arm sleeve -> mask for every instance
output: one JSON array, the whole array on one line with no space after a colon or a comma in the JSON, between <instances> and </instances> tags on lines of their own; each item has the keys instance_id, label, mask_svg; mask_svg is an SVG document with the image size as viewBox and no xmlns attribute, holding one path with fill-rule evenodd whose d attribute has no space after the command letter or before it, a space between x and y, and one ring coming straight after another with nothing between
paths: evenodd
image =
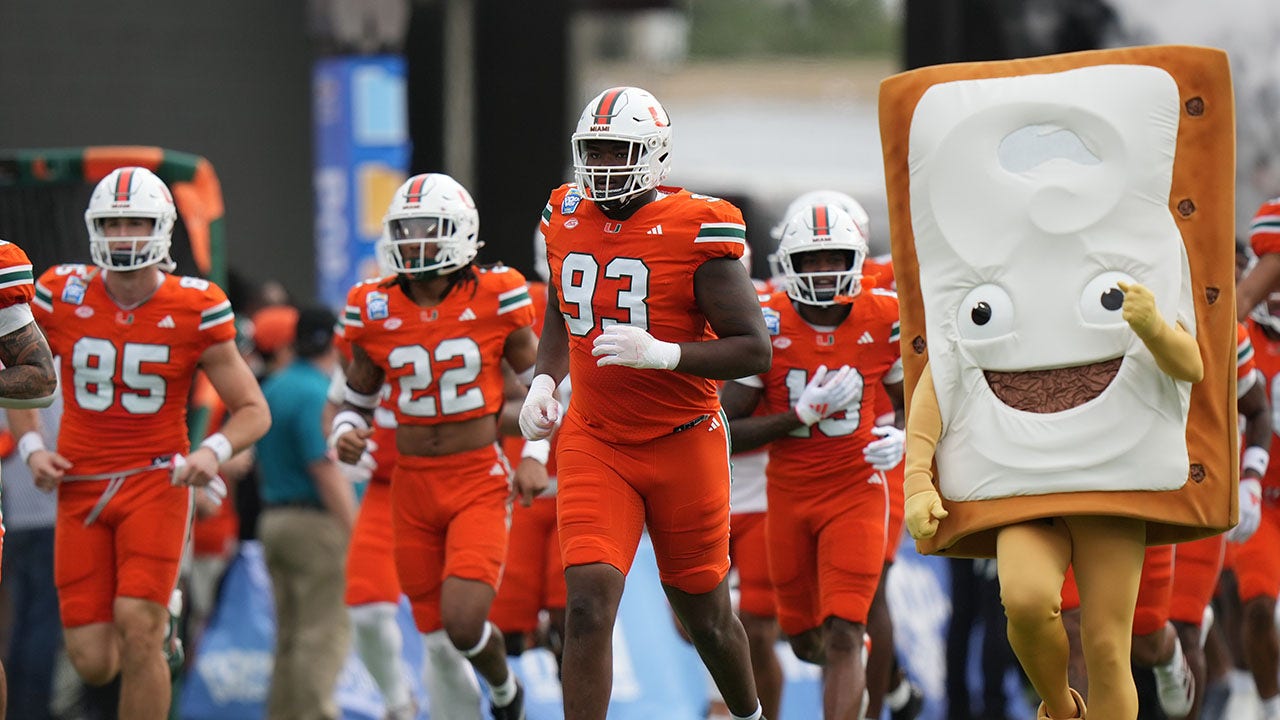
<instances>
[{"instance_id":1,"label":"arm sleeve","mask_svg":"<svg viewBox=\"0 0 1280 720\"><path fill-rule=\"evenodd\" d=\"M904 490L906 497L934 489L932 467L937 443L942 433L942 423L930 367L927 363L914 390L906 425L906 461Z\"/></svg>"}]
</instances>

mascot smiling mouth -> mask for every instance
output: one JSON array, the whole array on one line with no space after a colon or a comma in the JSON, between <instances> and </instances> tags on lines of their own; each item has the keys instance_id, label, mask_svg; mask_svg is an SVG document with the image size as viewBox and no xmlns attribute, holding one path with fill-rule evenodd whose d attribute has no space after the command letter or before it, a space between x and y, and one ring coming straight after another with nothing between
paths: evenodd
<instances>
[{"instance_id":1,"label":"mascot smiling mouth","mask_svg":"<svg viewBox=\"0 0 1280 720\"><path fill-rule=\"evenodd\" d=\"M989 386L998 399L1008 406L1018 410L1036 413L1056 413L1079 406L1097 397L1109 385L1121 366L1123 356L1089 364L1055 369L1031 371L983 371Z\"/></svg>"}]
</instances>

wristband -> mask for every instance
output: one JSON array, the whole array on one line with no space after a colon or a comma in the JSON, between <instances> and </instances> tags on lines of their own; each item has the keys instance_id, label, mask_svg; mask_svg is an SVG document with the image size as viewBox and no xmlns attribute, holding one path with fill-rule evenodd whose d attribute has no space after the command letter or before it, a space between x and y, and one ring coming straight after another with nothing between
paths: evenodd
<instances>
[{"instance_id":1,"label":"wristband","mask_svg":"<svg viewBox=\"0 0 1280 720\"><path fill-rule=\"evenodd\" d=\"M1246 470L1253 470L1261 477L1265 475L1269 465L1269 452L1265 449L1259 446L1249 446L1244 450L1241 463L1241 474Z\"/></svg>"},{"instance_id":2,"label":"wristband","mask_svg":"<svg viewBox=\"0 0 1280 720\"><path fill-rule=\"evenodd\" d=\"M344 400L348 403L357 407L368 410L373 410L378 404L381 394L381 390L371 394L363 394L356 391L349 384L345 387L344 394Z\"/></svg>"},{"instance_id":3,"label":"wristband","mask_svg":"<svg viewBox=\"0 0 1280 720\"><path fill-rule=\"evenodd\" d=\"M42 436L38 431L33 430L25 433L19 440L17 447L20 457L24 464L27 464L30 455L37 451L45 450L47 449Z\"/></svg>"},{"instance_id":4,"label":"wristband","mask_svg":"<svg viewBox=\"0 0 1280 720\"><path fill-rule=\"evenodd\" d=\"M545 438L540 440L526 441L522 449L521 454L521 458L531 458L544 465L548 462L551 446L550 441Z\"/></svg>"},{"instance_id":5,"label":"wristband","mask_svg":"<svg viewBox=\"0 0 1280 720\"><path fill-rule=\"evenodd\" d=\"M200 447L210 449L214 454L219 464L227 462L233 456L233 448L231 442L220 432L211 435L207 437L200 443Z\"/></svg>"},{"instance_id":6,"label":"wristband","mask_svg":"<svg viewBox=\"0 0 1280 720\"><path fill-rule=\"evenodd\" d=\"M345 410L336 414L331 423L331 431L326 443L330 449L334 449L338 439L341 435L352 429L365 429L369 427L367 420L359 413L349 410Z\"/></svg>"}]
</instances>

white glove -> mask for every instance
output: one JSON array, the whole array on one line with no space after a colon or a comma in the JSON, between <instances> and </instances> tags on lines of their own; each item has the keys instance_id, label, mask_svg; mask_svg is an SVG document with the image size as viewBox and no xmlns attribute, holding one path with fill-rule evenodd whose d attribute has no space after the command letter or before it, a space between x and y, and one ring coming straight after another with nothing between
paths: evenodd
<instances>
[{"instance_id":1,"label":"white glove","mask_svg":"<svg viewBox=\"0 0 1280 720\"><path fill-rule=\"evenodd\" d=\"M561 404L554 398L555 383L551 376L543 373L534 378L520 412L519 423L522 433L526 440L540 440L549 437L561 418Z\"/></svg>"},{"instance_id":2,"label":"white glove","mask_svg":"<svg viewBox=\"0 0 1280 720\"><path fill-rule=\"evenodd\" d=\"M902 461L905 449L905 432L892 425L873 426L872 433L881 438L870 443L864 448L864 458L875 470L886 471L893 469Z\"/></svg>"},{"instance_id":3,"label":"white glove","mask_svg":"<svg viewBox=\"0 0 1280 720\"><path fill-rule=\"evenodd\" d=\"M598 367L617 365L642 369L656 369L673 370L680 361L681 351L678 344L658 340L641 328L627 325L615 324L607 328L595 339L592 352L593 356L602 356L597 362Z\"/></svg>"},{"instance_id":4,"label":"white glove","mask_svg":"<svg viewBox=\"0 0 1280 720\"><path fill-rule=\"evenodd\" d=\"M348 481L354 484L371 481L373 472L377 468L377 464L372 454L379 447L373 441L369 440L366 445L366 449L355 464L349 464L338 461L339 467Z\"/></svg>"},{"instance_id":5,"label":"white glove","mask_svg":"<svg viewBox=\"0 0 1280 720\"><path fill-rule=\"evenodd\" d=\"M215 506L220 506L228 494L228 489L221 475L215 475L208 484L199 489L210 499ZM185 457L175 452L171 460L171 485L177 485L179 470L187 464Z\"/></svg>"},{"instance_id":6,"label":"white glove","mask_svg":"<svg viewBox=\"0 0 1280 720\"><path fill-rule=\"evenodd\" d=\"M826 365L820 365L809 382L802 391L794 409L798 417L805 425L810 426L850 406L856 399L860 399L863 388L863 381L861 375L847 365L829 374Z\"/></svg>"},{"instance_id":7,"label":"white glove","mask_svg":"<svg viewBox=\"0 0 1280 720\"><path fill-rule=\"evenodd\" d=\"M1227 531L1226 538L1229 542L1238 543L1244 543L1254 534L1260 525L1261 513L1261 489L1259 479L1249 477L1239 480L1239 520L1236 526Z\"/></svg>"}]
</instances>

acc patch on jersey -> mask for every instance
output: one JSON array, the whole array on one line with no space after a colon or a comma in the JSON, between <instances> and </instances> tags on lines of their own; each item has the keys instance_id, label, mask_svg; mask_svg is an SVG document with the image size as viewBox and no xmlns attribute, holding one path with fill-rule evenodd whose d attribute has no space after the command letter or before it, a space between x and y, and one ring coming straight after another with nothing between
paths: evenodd
<instances>
[{"instance_id":1,"label":"acc patch on jersey","mask_svg":"<svg viewBox=\"0 0 1280 720\"><path fill-rule=\"evenodd\" d=\"M764 307L762 312L767 330L770 335L778 335L780 332L780 314L772 308Z\"/></svg>"},{"instance_id":2,"label":"acc patch on jersey","mask_svg":"<svg viewBox=\"0 0 1280 720\"><path fill-rule=\"evenodd\" d=\"M366 297L366 310L370 320L381 320L387 318L389 314L388 305L388 294L380 292L370 292Z\"/></svg>"},{"instance_id":3,"label":"acc patch on jersey","mask_svg":"<svg viewBox=\"0 0 1280 720\"><path fill-rule=\"evenodd\" d=\"M570 188L562 201L561 210L561 215L566 215L573 214L576 210L582 199L582 197L576 188Z\"/></svg>"},{"instance_id":4,"label":"acc patch on jersey","mask_svg":"<svg viewBox=\"0 0 1280 720\"><path fill-rule=\"evenodd\" d=\"M71 276L68 279L61 293L61 301L68 304L80 305L83 301L87 285L84 280L77 276Z\"/></svg>"}]
</instances>

